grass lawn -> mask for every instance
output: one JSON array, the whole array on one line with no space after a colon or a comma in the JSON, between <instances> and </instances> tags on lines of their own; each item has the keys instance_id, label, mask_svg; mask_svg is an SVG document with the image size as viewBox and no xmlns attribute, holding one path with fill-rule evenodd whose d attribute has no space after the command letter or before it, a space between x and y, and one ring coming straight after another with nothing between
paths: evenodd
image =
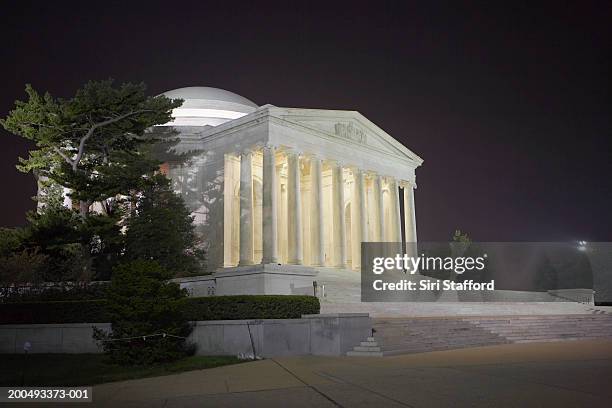
<instances>
[{"instance_id":1,"label":"grass lawn","mask_svg":"<svg viewBox=\"0 0 612 408\"><path fill-rule=\"evenodd\" d=\"M25 359L23 354L0 354L0 386L69 386L88 385L139 378L159 376L185 371L204 369L243 362L236 357L232 356L192 356L172 363L141 367L125 367L108 363L105 355L101 354L30 354Z\"/></svg>"}]
</instances>

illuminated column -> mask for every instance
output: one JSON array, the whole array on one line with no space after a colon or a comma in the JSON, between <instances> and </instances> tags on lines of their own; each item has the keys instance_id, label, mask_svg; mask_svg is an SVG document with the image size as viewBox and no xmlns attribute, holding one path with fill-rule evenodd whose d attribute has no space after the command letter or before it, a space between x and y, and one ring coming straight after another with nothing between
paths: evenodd
<instances>
[{"instance_id":1,"label":"illuminated column","mask_svg":"<svg viewBox=\"0 0 612 408\"><path fill-rule=\"evenodd\" d=\"M361 242L367 242L369 238L368 235L368 220L366 206L367 199L366 198L366 174L363 170L359 170L358 184L359 194L360 221L361 229Z\"/></svg>"},{"instance_id":2,"label":"illuminated column","mask_svg":"<svg viewBox=\"0 0 612 408\"><path fill-rule=\"evenodd\" d=\"M295 153L287 153L288 165L288 254L288 263L300 265L303 263L302 234L302 220L300 183L300 176L299 155Z\"/></svg>"},{"instance_id":3,"label":"illuminated column","mask_svg":"<svg viewBox=\"0 0 612 408\"><path fill-rule=\"evenodd\" d=\"M406 183L404 187L404 202L405 220L406 242L417 242L416 219L415 212L415 208L414 191L415 185L412 183Z\"/></svg>"},{"instance_id":4,"label":"illuminated column","mask_svg":"<svg viewBox=\"0 0 612 408\"><path fill-rule=\"evenodd\" d=\"M312 266L324 266L324 236L323 213L322 173L321 163L321 159L312 156L310 160L311 188L311 212L310 223L311 232L310 236L311 238Z\"/></svg>"},{"instance_id":5,"label":"illuminated column","mask_svg":"<svg viewBox=\"0 0 612 408\"><path fill-rule=\"evenodd\" d=\"M263 148L263 210L262 231L263 247L263 252L262 263L278 263L278 231L277 208L277 193L276 170L276 165L275 161L276 149L270 145Z\"/></svg>"},{"instance_id":6,"label":"illuminated column","mask_svg":"<svg viewBox=\"0 0 612 408\"><path fill-rule=\"evenodd\" d=\"M392 205L392 224L393 238L395 242L402 242L401 220L399 198L399 186L397 180L394 178L390 184L391 193Z\"/></svg>"},{"instance_id":7,"label":"illuminated column","mask_svg":"<svg viewBox=\"0 0 612 408\"><path fill-rule=\"evenodd\" d=\"M333 198L332 197L333 213L334 249L335 261L335 266L341 268L345 268L346 266L345 222L344 217L344 190L343 169L341 163L332 163L332 170Z\"/></svg>"},{"instance_id":8,"label":"illuminated column","mask_svg":"<svg viewBox=\"0 0 612 408\"><path fill-rule=\"evenodd\" d=\"M374 184L374 199L376 203L376 212L377 216L376 222L378 235L377 238L379 242L384 242L386 241L384 209L383 196L383 176L376 174Z\"/></svg>"},{"instance_id":9,"label":"illuminated column","mask_svg":"<svg viewBox=\"0 0 612 408\"><path fill-rule=\"evenodd\" d=\"M253 265L253 194L252 171L252 151L241 153L240 174L240 254L239 265Z\"/></svg>"},{"instance_id":10,"label":"illuminated column","mask_svg":"<svg viewBox=\"0 0 612 408\"><path fill-rule=\"evenodd\" d=\"M361 266L361 242L367 242L367 222L365 190L365 175L362 170L356 168L353 170L354 182L353 196L352 215L351 219L353 222L354 228L352 228L352 242L354 242L356 255L352 262L354 269L359 269Z\"/></svg>"}]
</instances>

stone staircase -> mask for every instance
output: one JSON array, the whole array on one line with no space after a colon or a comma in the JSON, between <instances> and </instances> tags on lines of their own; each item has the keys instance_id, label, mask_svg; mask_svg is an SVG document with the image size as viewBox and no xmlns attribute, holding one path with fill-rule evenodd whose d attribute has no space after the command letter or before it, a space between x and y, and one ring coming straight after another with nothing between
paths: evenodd
<instances>
[{"instance_id":1,"label":"stone staircase","mask_svg":"<svg viewBox=\"0 0 612 408\"><path fill-rule=\"evenodd\" d=\"M346 354L350 356L383 356L475 347L511 343L545 342L608 338L612 340L612 315L605 314L518 316L479 316L411 318L383 318L373 319L374 337L369 338Z\"/></svg>"},{"instance_id":2,"label":"stone staircase","mask_svg":"<svg viewBox=\"0 0 612 408\"><path fill-rule=\"evenodd\" d=\"M602 338L612 338L612 315L604 314L588 314L590 315L523 316L489 318L470 319L471 323L480 328L503 337L510 342L517 343L591 339Z\"/></svg>"},{"instance_id":3,"label":"stone staircase","mask_svg":"<svg viewBox=\"0 0 612 408\"><path fill-rule=\"evenodd\" d=\"M374 337L368 337L366 341L360 343L360 346L355 346L353 351L346 352L348 356L366 356L379 357L383 356L383 352L378 344L378 343Z\"/></svg>"}]
</instances>

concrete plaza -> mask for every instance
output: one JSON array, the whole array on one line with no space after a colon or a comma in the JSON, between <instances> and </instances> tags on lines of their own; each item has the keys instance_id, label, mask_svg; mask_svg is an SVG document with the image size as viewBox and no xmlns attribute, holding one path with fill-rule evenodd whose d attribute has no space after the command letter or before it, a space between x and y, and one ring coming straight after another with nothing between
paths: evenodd
<instances>
[{"instance_id":1,"label":"concrete plaza","mask_svg":"<svg viewBox=\"0 0 612 408\"><path fill-rule=\"evenodd\" d=\"M279 358L160 377L105 384L93 387L93 403L86 406L107 407L252 407L256 406L277 407L459 407L463 406L502 407L554 406L558 407L607 406L612 396L612 340L592 340L551 343L515 344L379 358L353 357L317 357L311 356Z\"/></svg>"}]
</instances>

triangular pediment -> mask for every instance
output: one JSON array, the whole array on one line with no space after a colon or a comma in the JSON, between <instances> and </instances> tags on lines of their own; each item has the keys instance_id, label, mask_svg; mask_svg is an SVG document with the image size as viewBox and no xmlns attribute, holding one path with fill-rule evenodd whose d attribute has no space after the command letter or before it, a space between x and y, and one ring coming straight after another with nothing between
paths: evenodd
<instances>
[{"instance_id":1,"label":"triangular pediment","mask_svg":"<svg viewBox=\"0 0 612 408\"><path fill-rule=\"evenodd\" d=\"M312 109L282 108L274 107L272 115L290 123L298 125L306 129L323 134L329 138L337 139L342 142L348 142L399 157L410 159L418 165L422 164L422 159L358 112L354 111L319 110Z\"/></svg>"}]
</instances>

